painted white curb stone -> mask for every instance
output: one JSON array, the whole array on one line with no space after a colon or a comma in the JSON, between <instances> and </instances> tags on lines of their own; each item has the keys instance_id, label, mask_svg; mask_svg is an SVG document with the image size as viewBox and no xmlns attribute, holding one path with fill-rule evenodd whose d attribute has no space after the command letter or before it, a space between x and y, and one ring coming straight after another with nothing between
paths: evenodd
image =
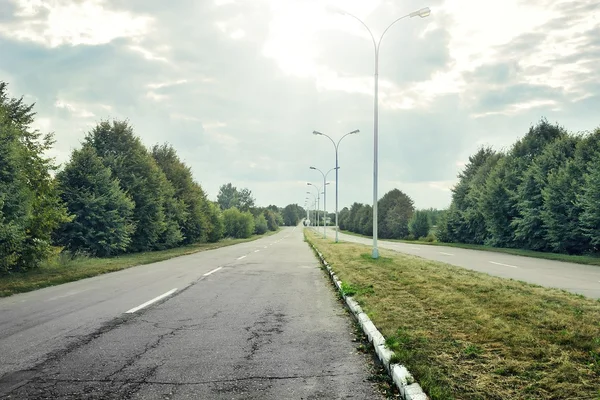
<instances>
[{"instance_id":1,"label":"painted white curb stone","mask_svg":"<svg viewBox=\"0 0 600 400\"><path fill-rule=\"evenodd\" d=\"M385 344L385 339L359 305L352 297L344 295L342 288L342 283L338 278L320 252L309 242L310 246L315 250L318 255L321 262L326 268L333 282L342 295L353 314L369 340L373 344L376 354L392 378L399 390L401 395L404 400L430 400L423 391L419 384L414 382L414 378L406 368L399 364L390 364L390 360L394 353Z\"/></svg>"}]
</instances>

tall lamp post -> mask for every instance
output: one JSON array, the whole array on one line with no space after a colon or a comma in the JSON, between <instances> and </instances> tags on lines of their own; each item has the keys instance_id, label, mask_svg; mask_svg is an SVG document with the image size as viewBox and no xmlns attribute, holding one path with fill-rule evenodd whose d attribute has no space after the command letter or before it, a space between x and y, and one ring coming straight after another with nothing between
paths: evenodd
<instances>
[{"instance_id":1,"label":"tall lamp post","mask_svg":"<svg viewBox=\"0 0 600 400\"><path fill-rule=\"evenodd\" d=\"M330 183L326 182L326 178L329 173L334 170L336 170L336 168L334 168L330 169L327 173L324 173L319 169L313 166L310 166L310 169L319 171L322 174L323 178L323 183L324 205L324 225L323 238L326 238L327 217L326 206L326 186ZM336 188L337 186L337 180L336 182Z\"/></svg>"},{"instance_id":2,"label":"tall lamp post","mask_svg":"<svg viewBox=\"0 0 600 400\"><path fill-rule=\"evenodd\" d=\"M378 231L378 221L377 206L378 198L377 194L378 188L378 87L379 65L379 53L381 41L388 30L397 22L405 18L419 17L424 18L430 15L431 11L426 7L401 17L392 22L383 32L378 42L369 28L361 19L354 15L341 10L335 9L336 12L352 17L361 23L367 30L372 38L375 54L374 90L374 146L373 189L373 243L372 258L376 259L380 257L377 245Z\"/></svg>"},{"instance_id":3,"label":"tall lamp post","mask_svg":"<svg viewBox=\"0 0 600 400\"><path fill-rule=\"evenodd\" d=\"M311 185L317 188L317 195L315 201L317 208L315 208L315 218L317 229L319 226L319 221L317 211L320 207L320 188L317 187L317 186L310 183L307 183L307 185ZM308 191L307 194L312 194L314 198L314 194L312 192Z\"/></svg>"},{"instance_id":4,"label":"tall lamp post","mask_svg":"<svg viewBox=\"0 0 600 400\"><path fill-rule=\"evenodd\" d=\"M313 131L313 134L327 137L333 144L335 149L336 162L335 166L336 174L336 198L335 217L336 231L335 242L337 243L339 240L339 234L338 211L338 179L339 181L338 175L339 171L338 158L338 153L339 145L342 139L347 136L353 134L359 133L359 129L353 131L346 134L339 139L337 143L329 136L325 134L318 131Z\"/></svg>"},{"instance_id":5,"label":"tall lamp post","mask_svg":"<svg viewBox=\"0 0 600 400\"><path fill-rule=\"evenodd\" d=\"M313 203L311 205L313 212L315 212L315 208L317 204L316 197L310 192L306 192L307 194L312 195L313 199ZM307 209L307 213L309 221L310 221L309 209ZM310 200L309 197L306 197L307 202ZM315 214L315 219L316 217L316 212Z\"/></svg>"}]
</instances>

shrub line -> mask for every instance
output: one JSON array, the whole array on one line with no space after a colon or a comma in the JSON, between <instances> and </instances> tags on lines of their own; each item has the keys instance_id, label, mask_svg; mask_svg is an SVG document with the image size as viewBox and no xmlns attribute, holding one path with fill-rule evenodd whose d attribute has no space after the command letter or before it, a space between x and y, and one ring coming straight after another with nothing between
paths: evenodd
<instances>
[{"instance_id":1,"label":"shrub line","mask_svg":"<svg viewBox=\"0 0 600 400\"><path fill-rule=\"evenodd\" d=\"M374 349L377 356L398 388L401 395L404 400L430 400L416 381L404 365L390 362L395 353L385 345L385 339L367 315L353 298L345 294L342 288L342 281L337 276L316 246L312 242L305 234L307 241L311 247L316 253L321 264L326 268L331 279L364 332Z\"/></svg>"}]
</instances>

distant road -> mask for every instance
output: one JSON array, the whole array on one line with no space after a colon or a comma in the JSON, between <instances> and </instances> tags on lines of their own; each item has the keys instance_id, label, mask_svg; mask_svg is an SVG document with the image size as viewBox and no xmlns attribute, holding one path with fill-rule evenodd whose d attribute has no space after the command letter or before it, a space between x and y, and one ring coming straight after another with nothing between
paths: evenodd
<instances>
[{"instance_id":1,"label":"distant road","mask_svg":"<svg viewBox=\"0 0 600 400\"><path fill-rule=\"evenodd\" d=\"M285 228L280 233L254 241L204 252L0 299L0 398L21 399L265 399L382 399L370 377L369 357L359 352L352 331L352 321L337 300L336 296L308 245L303 242L302 228Z\"/></svg>"},{"instance_id":2,"label":"distant road","mask_svg":"<svg viewBox=\"0 0 600 400\"><path fill-rule=\"evenodd\" d=\"M379 247L417 256L427 259L439 261L460 267L487 273L491 275L519 280L544 286L562 289L593 298L600 298L600 266L593 266L527 257L494 252L464 249L453 247L411 244L378 240ZM372 239L339 233L340 240L371 245ZM334 228L328 228L327 234L330 239L336 237ZM322 227L319 232L323 232Z\"/></svg>"}]
</instances>

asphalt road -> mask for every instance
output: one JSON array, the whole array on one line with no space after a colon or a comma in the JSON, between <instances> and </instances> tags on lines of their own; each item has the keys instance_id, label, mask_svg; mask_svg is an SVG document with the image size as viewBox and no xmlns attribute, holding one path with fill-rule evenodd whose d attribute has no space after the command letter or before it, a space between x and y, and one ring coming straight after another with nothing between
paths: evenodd
<instances>
[{"instance_id":1,"label":"asphalt road","mask_svg":"<svg viewBox=\"0 0 600 400\"><path fill-rule=\"evenodd\" d=\"M442 246L423 245L402 243L378 240L378 247L447 263L456 266L487 273L491 275L523 281L543 286L561 289L593 298L600 298L600 267L557 261L547 260L486 251L473 250ZM372 239L340 233L339 238L344 241L372 245ZM328 238L335 238L335 229L328 228L327 233ZM318 232L323 233L322 226Z\"/></svg>"},{"instance_id":2,"label":"asphalt road","mask_svg":"<svg viewBox=\"0 0 600 400\"><path fill-rule=\"evenodd\" d=\"M15 399L317 399L375 399L382 398L369 380L370 364L366 356L358 352L352 334L351 320L336 299L335 294L302 237L302 229L288 228L273 236L250 242L129 269L93 278L0 299L0 398ZM174 290L171 294L143 308L138 307Z\"/></svg>"}]
</instances>

